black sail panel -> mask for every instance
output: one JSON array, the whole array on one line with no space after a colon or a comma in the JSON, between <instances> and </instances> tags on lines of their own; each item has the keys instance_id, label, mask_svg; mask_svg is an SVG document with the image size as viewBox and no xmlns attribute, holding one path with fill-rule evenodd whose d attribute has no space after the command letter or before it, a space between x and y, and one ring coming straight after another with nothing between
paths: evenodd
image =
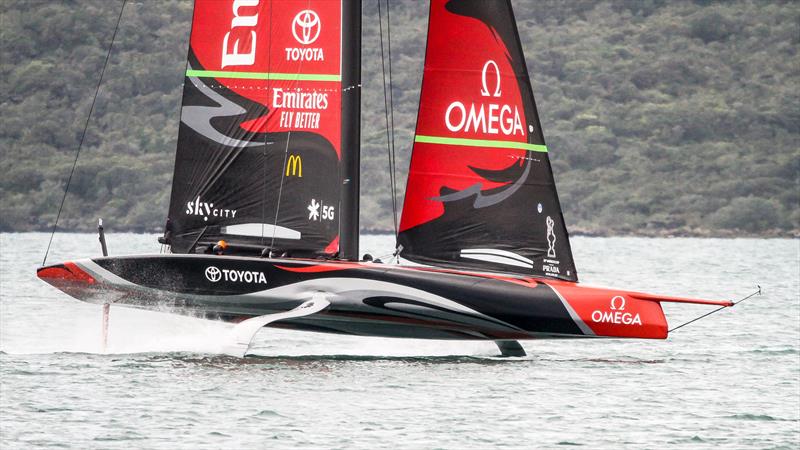
<instances>
[{"instance_id":1,"label":"black sail panel","mask_svg":"<svg viewBox=\"0 0 800 450\"><path fill-rule=\"evenodd\" d=\"M258 251L266 246L300 255L336 255L339 250L343 130L352 118L342 114L342 50L353 44L341 23L346 8L352 8L352 2L337 0L196 0L190 41L168 227L173 252L190 252L222 238L233 246Z\"/></svg>"},{"instance_id":2,"label":"black sail panel","mask_svg":"<svg viewBox=\"0 0 800 450\"><path fill-rule=\"evenodd\" d=\"M398 242L402 246L401 255L410 260L433 265L544 276L577 281L569 240L558 197L510 1L432 0L419 112Z\"/></svg>"}]
</instances>

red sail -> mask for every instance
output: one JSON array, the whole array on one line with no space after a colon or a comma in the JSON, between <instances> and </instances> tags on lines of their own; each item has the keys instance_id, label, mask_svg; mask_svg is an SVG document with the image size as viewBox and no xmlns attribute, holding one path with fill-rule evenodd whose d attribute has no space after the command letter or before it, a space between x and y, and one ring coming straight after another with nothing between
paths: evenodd
<instances>
[{"instance_id":1,"label":"red sail","mask_svg":"<svg viewBox=\"0 0 800 450\"><path fill-rule=\"evenodd\" d=\"M349 45L357 45L341 24L347 8L354 8L355 3L347 0L196 0L192 27L170 212L173 251L193 251L197 240L212 242L219 238L254 248L270 245L280 250L326 254L338 252L342 149L346 117L342 113L343 56Z\"/></svg>"},{"instance_id":2,"label":"red sail","mask_svg":"<svg viewBox=\"0 0 800 450\"><path fill-rule=\"evenodd\" d=\"M432 0L423 80L416 133L399 236L403 257L429 264L524 273L573 280L577 279L564 223L510 3L506 1Z\"/></svg>"}]
</instances>

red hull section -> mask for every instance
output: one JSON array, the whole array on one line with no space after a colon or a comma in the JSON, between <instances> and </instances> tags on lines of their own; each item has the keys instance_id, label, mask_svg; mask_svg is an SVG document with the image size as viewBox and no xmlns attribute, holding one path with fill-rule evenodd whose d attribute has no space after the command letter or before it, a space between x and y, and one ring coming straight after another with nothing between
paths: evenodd
<instances>
[{"instance_id":1,"label":"red hull section","mask_svg":"<svg viewBox=\"0 0 800 450\"><path fill-rule=\"evenodd\" d=\"M667 337L668 325L660 304L656 301L640 300L633 297L631 293L614 289L594 288L589 288L581 286L576 283L558 282L549 281L548 284L561 295L562 295L581 319L597 336L614 337L626 337L663 339Z\"/></svg>"}]
</instances>

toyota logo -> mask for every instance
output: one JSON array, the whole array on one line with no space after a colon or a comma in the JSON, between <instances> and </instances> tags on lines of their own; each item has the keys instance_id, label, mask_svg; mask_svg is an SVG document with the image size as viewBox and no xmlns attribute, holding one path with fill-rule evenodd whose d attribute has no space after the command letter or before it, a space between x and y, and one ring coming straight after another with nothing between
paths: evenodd
<instances>
[{"instance_id":1,"label":"toyota logo","mask_svg":"<svg viewBox=\"0 0 800 450\"><path fill-rule=\"evenodd\" d=\"M209 281L213 282L217 282L221 279L222 273L217 267L213 266L210 266L205 269L205 276Z\"/></svg>"},{"instance_id":2,"label":"toyota logo","mask_svg":"<svg viewBox=\"0 0 800 450\"><path fill-rule=\"evenodd\" d=\"M316 41L319 36L321 29L321 23L318 15L313 10L302 10L294 17L292 25L292 32L295 39L301 44L308 45Z\"/></svg>"}]
</instances>

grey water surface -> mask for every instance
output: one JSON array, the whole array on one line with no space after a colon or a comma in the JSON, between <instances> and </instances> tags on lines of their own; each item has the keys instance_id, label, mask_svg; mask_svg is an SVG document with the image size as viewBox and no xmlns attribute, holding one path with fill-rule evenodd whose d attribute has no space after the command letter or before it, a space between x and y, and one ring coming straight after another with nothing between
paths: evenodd
<instances>
[{"instance_id":1,"label":"grey water surface","mask_svg":"<svg viewBox=\"0 0 800 450\"><path fill-rule=\"evenodd\" d=\"M49 235L40 233L0 234L0 448L68 447L81 448L551 448L580 445L586 448L775 448L798 449L800 442L800 240L717 239L573 238L573 248L581 282L676 295L738 299L762 284L764 294L677 331L665 341L627 340L525 341L528 358L499 358L492 343L364 338L264 329L257 335L256 357L241 359L218 355L231 325L165 314L112 307L108 351L101 353L101 308L74 300L35 278ZM100 254L96 235L56 234L48 263ZM111 254L159 252L154 235L109 234L108 243ZM710 310L697 305L664 305L672 326ZM379 255L392 251L391 236L363 236L361 249Z\"/></svg>"}]
</instances>

